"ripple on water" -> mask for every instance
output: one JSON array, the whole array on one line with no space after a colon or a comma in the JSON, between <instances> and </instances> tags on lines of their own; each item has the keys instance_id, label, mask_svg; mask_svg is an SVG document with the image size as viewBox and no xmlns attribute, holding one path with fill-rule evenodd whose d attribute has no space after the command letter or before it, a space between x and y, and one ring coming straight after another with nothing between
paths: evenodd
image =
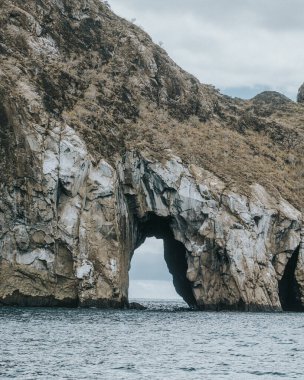
<instances>
[{"instance_id":1,"label":"ripple on water","mask_svg":"<svg viewBox=\"0 0 304 380\"><path fill-rule=\"evenodd\" d=\"M264 313L255 314L251 313L215 312L196 312L185 309L183 304L178 302L146 302L147 310L50 309L34 309L0 308L0 342L1 346L0 367L0 378L41 379L101 379L105 380L186 379L245 379L303 379L302 359L304 348L303 314L283 313L276 314Z\"/></svg>"}]
</instances>

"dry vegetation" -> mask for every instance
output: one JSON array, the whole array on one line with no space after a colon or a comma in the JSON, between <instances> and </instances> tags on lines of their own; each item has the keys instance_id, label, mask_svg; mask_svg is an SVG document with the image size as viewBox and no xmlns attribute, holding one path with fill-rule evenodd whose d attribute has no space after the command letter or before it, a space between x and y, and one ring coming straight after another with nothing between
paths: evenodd
<instances>
[{"instance_id":1,"label":"dry vegetation","mask_svg":"<svg viewBox=\"0 0 304 380\"><path fill-rule=\"evenodd\" d=\"M240 134L235 128L223 127L220 120L214 120L204 123L199 122L197 118L193 117L184 122L172 121L168 124L168 114L159 111L155 118L155 113L147 111L141 115L141 119L126 136L128 148L136 147L141 150L149 150L153 156L160 159L169 148L186 162L201 166L215 173L227 183L246 193L249 184L257 182L263 185L274 194L279 193L298 207L303 204L304 180L304 169L303 140L296 140L294 145L276 144L268 134L262 131L258 133L249 129Z\"/></svg>"},{"instance_id":2,"label":"dry vegetation","mask_svg":"<svg viewBox=\"0 0 304 380\"><path fill-rule=\"evenodd\" d=\"M96 0L88 0L85 7L78 0L63 1L64 10L53 0L49 0L40 5L35 1L1 0L0 35L0 49L2 88L6 82L5 106L15 109L22 105L23 99L16 97L16 67L20 67L22 80L30 84L41 99L44 110L50 119L68 123L82 135L91 151L97 158L104 157L114 163L117 157L129 149L145 150L158 159L162 159L170 150L188 163L194 163L212 171L232 186L246 192L250 183L259 182L274 194L278 192L298 208L304 208L304 105L297 104L276 93L265 93L249 101L229 98L218 93L212 86L202 85L192 76L175 65L160 46L153 44L148 35L136 26L114 15L109 8ZM43 38L54 41L58 53L43 52ZM22 123L32 123L35 116L27 112ZM33 48L33 40L42 50ZM37 33L36 23L41 26L41 32Z\"/></svg>"}]
</instances>

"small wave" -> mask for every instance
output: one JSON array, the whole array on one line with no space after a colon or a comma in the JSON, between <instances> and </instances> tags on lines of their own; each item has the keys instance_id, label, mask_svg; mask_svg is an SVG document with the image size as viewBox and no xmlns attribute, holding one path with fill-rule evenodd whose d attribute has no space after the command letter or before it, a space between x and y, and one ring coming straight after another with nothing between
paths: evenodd
<instances>
[{"instance_id":1,"label":"small wave","mask_svg":"<svg viewBox=\"0 0 304 380\"><path fill-rule=\"evenodd\" d=\"M133 364L129 364L121 366L117 367L112 368L115 370L133 370L135 369L135 365Z\"/></svg>"},{"instance_id":2,"label":"small wave","mask_svg":"<svg viewBox=\"0 0 304 380\"><path fill-rule=\"evenodd\" d=\"M188 372L196 371L197 370L193 367L181 367L180 370Z\"/></svg>"},{"instance_id":3,"label":"small wave","mask_svg":"<svg viewBox=\"0 0 304 380\"><path fill-rule=\"evenodd\" d=\"M253 372L249 372L247 373L259 376L263 376L267 375L283 377L287 377L288 375L286 373L280 372L264 371L266 372L262 371L251 371Z\"/></svg>"}]
</instances>

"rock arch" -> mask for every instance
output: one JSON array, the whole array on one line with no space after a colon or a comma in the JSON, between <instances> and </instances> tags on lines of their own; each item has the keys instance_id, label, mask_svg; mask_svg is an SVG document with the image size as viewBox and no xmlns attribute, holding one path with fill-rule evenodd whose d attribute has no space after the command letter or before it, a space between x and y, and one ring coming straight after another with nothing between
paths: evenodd
<instances>
[{"instance_id":1,"label":"rock arch","mask_svg":"<svg viewBox=\"0 0 304 380\"><path fill-rule=\"evenodd\" d=\"M129 152L118 165L120 189L120 198L125 199L125 223L120 227L130 233L126 238L131 244L130 251L137 247L143 220L148 226L151 217L169 221L170 228L175 241L185 248L187 263L187 278L197 307L206 310L232 309L237 310L281 310L278 287L278 282L281 277L282 263L280 259L285 258L284 267L287 263L288 252L295 250L300 240L300 214L283 200L274 210L274 202L264 188L258 185L252 186L250 197L243 196L230 190L212 173L193 166L188 169L176 156L164 163L146 158L140 154ZM274 255L279 250L279 255Z\"/></svg>"},{"instance_id":2,"label":"rock arch","mask_svg":"<svg viewBox=\"0 0 304 380\"><path fill-rule=\"evenodd\" d=\"M99 306L125 307L128 303L128 270L132 253L140 240L142 226L151 215L169 221L170 233L167 237L168 261L177 245L187 261L186 277L197 306L202 309L281 310L279 282L287 276L291 254L300 246L294 275L298 285L300 303L304 306L304 255L302 174L303 170L303 107L277 94L265 93L247 101L223 96L212 86L203 84L180 68L141 30L116 16L98 0L68 2L46 1L40 7L35 0L1 2L0 51L1 55L0 86L0 155L5 158L0 161L0 304ZM297 98L303 103L303 85ZM53 23L44 29L46 19Z\"/></svg>"},{"instance_id":3,"label":"rock arch","mask_svg":"<svg viewBox=\"0 0 304 380\"><path fill-rule=\"evenodd\" d=\"M299 247L296 271L300 304L303 305L304 285L304 237L301 233L302 214L282 198L275 199L259 184L252 185L246 196L231 189L212 173L194 165L188 166L175 156L165 160L149 156L137 151L129 151L112 166L104 160L95 162L88 152L85 144L71 127L56 125L43 141L33 134L26 135L30 146L37 146L43 152L41 166L38 160L35 167L39 181L28 184L23 190L27 195L27 205L21 204L23 220L13 213L20 208L19 199L8 185L2 192L6 204L2 203L3 210L11 203L6 213L0 212L2 230L0 238L1 255L0 260L0 301L5 304L22 304L24 298L28 305L50 304L108 307L123 307L128 305L128 273L132 253L146 237L152 235L162 237L165 241L165 258L173 275L175 287L189 305L205 310L231 309L236 310L281 310L280 294L278 284L282 277L290 254Z\"/></svg>"}]
</instances>

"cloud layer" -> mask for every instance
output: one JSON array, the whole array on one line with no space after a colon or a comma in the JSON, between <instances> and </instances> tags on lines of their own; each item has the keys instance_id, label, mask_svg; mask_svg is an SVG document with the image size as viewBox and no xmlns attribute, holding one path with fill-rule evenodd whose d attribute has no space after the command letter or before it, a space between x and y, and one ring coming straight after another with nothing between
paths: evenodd
<instances>
[{"instance_id":1,"label":"cloud layer","mask_svg":"<svg viewBox=\"0 0 304 380\"><path fill-rule=\"evenodd\" d=\"M145 299L143 298L152 299L159 299L182 300L182 298L178 296L176 292L172 283L168 281L152 280L135 280L130 283L129 292L129 297L132 301L132 299Z\"/></svg>"},{"instance_id":2,"label":"cloud layer","mask_svg":"<svg viewBox=\"0 0 304 380\"><path fill-rule=\"evenodd\" d=\"M304 51L303 47L304 35L304 24L303 20L304 4L303 0L230 0L191 0L185 1L179 0L155 1L141 0L110 0L111 7L117 13L127 19L137 18L135 23L142 26L152 37L155 42L162 41L169 55L181 66L186 70L197 76L202 82L213 84L224 92L234 95L249 97L264 89L271 89L280 91L295 99L298 88L304 80Z\"/></svg>"},{"instance_id":3,"label":"cloud layer","mask_svg":"<svg viewBox=\"0 0 304 380\"><path fill-rule=\"evenodd\" d=\"M148 238L143 245L136 250L131 262L131 268L129 274L130 283L129 290L129 297L132 298L167 299L181 299L175 290L172 281L172 277L167 267L164 257L163 240L152 238Z\"/></svg>"},{"instance_id":4,"label":"cloud layer","mask_svg":"<svg viewBox=\"0 0 304 380\"><path fill-rule=\"evenodd\" d=\"M164 280L172 282L172 277L169 272L164 258L163 240L154 238L146 239L145 243L135 251L134 255L131 262L130 277L131 280Z\"/></svg>"}]
</instances>

